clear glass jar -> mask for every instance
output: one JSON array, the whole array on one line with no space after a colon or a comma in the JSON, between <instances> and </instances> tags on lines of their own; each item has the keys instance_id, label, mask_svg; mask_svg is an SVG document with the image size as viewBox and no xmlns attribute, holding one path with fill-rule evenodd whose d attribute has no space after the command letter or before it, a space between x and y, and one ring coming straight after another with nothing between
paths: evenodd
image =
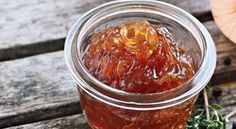
<instances>
[{"instance_id":1,"label":"clear glass jar","mask_svg":"<svg viewBox=\"0 0 236 129\"><path fill-rule=\"evenodd\" d=\"M184 129L187 120L190 114L195 101L199 93L209 81L213 74L216 63L216 50L212 38L204 26L190 14L181 9L169 4L163 2L148 0L124 0L120 1L115 1L101 5L91 10L82 16L74 25L68 33L65 44L65 57L67 66L78 86L78 90L80 94L80 100L83 111L87 119L90 128L95 129ZM84 66L83 58L89 44L86 42L86 38L92 33L111 26L115 26L128 21L135 21L137 20L146 20L152 23L165 26L172 34L177 43L181 45L186 49L187 53L193 57L196 74L190 79L178 87L171 90L159 93L145 94L140 94L130 93L112 88L93 77Z\"/></svg>"}]
</instances>

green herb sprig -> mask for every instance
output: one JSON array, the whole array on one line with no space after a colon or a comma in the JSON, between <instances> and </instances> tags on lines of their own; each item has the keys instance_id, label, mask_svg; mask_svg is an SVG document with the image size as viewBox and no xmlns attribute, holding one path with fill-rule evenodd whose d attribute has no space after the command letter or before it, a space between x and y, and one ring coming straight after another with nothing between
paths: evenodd
<instances>
[{"instance_id":1,"label":"green herb sprig","mask_svg":"<svg viewBox=\"0 0 236 129\"><path fill-rule=\"evenodd\" d=\"M205 113L204 109L198 109L193 113L192 117L188 120L187 124L186 129L226 129L226 122L223 116L218 113L217 110L221 109L221 106L217 104L213 104L209 106L210 110L213 110L210 113L210 119L207 119L205 115L203 114Z\"/></svg>"},{"instance_id":2,"label":"green herb sprig","mask_svg":"<svg viewBox=\"0 0 236 129\"><path fill-rule=\"evenodd\" d=\"M209 105L208 101L207 92L206 94L206 89L204 89L203 92L205 107L205 109L198 109L194 112L193 113L191 117L188 121L187 124L186 129L226 129L226 121L224 117L218 113L218 110L222 108L220 105L216 104Z\"/></svg>"}]
</instances>

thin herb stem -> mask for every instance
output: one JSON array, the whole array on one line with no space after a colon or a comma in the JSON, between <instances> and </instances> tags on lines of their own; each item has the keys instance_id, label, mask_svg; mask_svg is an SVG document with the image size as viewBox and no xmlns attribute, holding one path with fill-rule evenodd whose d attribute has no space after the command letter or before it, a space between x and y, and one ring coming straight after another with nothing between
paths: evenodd
<instances>
[{"instance_id":1,"label":"thin herb stem","mask_svg":"<svg viewBox=\"0 0 236 129\"><path fill-rule=\"evenodd\" d=\"M203 89L203 93L205 108L205 114L208 121L210 119L209 106L208 98L206 88Z\"/></svg>"},{"instance_id":2,"label":"thin herb stem","mask_svg":"<svg viewBox=\"0 0 236 129\"><path fill-rule=\"evenodd\" d=\"M229 122L229 120L232 116L236 114L236 109L234 109L234 110L230 112L230 113L225 116L226 123L227 122Z\"/></svg>"}]
</instances>

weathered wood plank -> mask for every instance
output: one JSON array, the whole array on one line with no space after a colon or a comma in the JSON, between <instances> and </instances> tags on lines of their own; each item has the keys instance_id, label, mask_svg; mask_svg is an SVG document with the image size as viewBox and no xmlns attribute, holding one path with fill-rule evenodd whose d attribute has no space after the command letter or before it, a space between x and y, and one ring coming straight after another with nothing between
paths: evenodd
<instances>
[{"instance_id":1,"label":"weathered wood plank","mask_svg":"<svg viewBox=\"0 0 236 129\"><path fill-rule=\"evenodd\" d=\"M218 112L225 116L231 112L236 109L236 82L231 82L229 83L225 83L220 85L216 85L209 88L208 91L209 101L211 104L216 103L221 105L224 107ZM233 123L236 123L236 113L235 115L231 117L229 123L227 125L227 129L232 129Z\"/></svg>"},{"instance_id":2,"label":"weathered wood plank","mask_svg":"<svg viewBox=\"0 0 236 129\"><path fill-rule=\"evenodd\" d=\"M224 105L224 108L219 111L224 116L228 114L234 109L236 109L236 82L231 82L233 83L228 83L221 85L219 85L212 87L208 90L208 94L210 103L217 103L221 105ZM87 129L86 124L85 117L84 119L83 115L74 115L72 116L66 116L68 117L59 118L51 120L42 121L40 122L23 125L12 127L7 129L32 129L30 128L39 129L44 128L63 129ZM232 129L232 124L236 122L236 115L234 115L227 124L227 128L225 129ZM203 98L198 98L201 99Z\"/></svg>"},{"instance_id":3,"label":"weathered wood plank","mask_svg":"<svg viewBox=\"0 0 236 129\"><path fill-rule=\"evenodd\" d=\"M8 126L20 124L26 122L31 122L68 115L81 112L80 107L78 103L79 98L76 91L75 84L72 79L67 70L65 65L62 51L28 58L19 60L9 61L0 63L0 69L1 73L0 80L0 90L3 92L0 92L0 128L4 126Z\"/></svg>"},{"instance_id":4,"label":"weathered wood plank","mask_svg":"<svg viewBox=\"0 0 236 129\"><path fill-rule=\"evenodd\" d=\"M88 129L85 119L83 115L72 115L74 116L69 116L55 119L43 121L40 122L23 125L21 125L13 127L7 128L8 129L42 129ZM229 123L227 123L227 128L225 129L232 129L232 126L233 122L236 122L236 116L234 116L234 117L230 119ZM228 107L221 110L220 111L221 114L227 114L234 108L236 108L236 106L234 107Z\"/></svg>"},{"instance_id":5,"label":"weathered wood plank","mask_svg":"<svg viewBox=\"0 0 236 129\"><path fill-rule=\"evenodd\" d=\"M236 72L236 45L233 43L227 38L226 38L213 21L211 21L209 22L204 23L204 24L209 31L213 38L213 39L215 42L217 50L217 65L214 76L213 76L212 80L212 84L217 84L236 80L236 76L235 78Z\"/></svg>"},{"instance_id":6,"label":"weathered wood plank","mask_svg":"<svg viewBox=\"0 0 236 129\"><path fill-rule=\"evenodd\" d=\"M20 0L22 1L14 0L10 0L8 1L0 1L1 8L0 13L1 17L0 18L0 31L5 33L1 33L0 40L0 48L7 48L19 45L24 45L44 41L63 38L65 37L68 30L75 21L86 11L98 5L112 0L72 0L68 1L64 0L59 1L53 0L36 0L32 1L28 0ZM210 9L208 0L201 0L197 1L193 0L182 0L178 1L174 0L162 0L174 4L192 13L200 13L211 10Z\"/></svg>"},{"instance_id":7,"label":"weathered wood plank","mask_svg":"<svg viewBox=\"0 0 236 129\"><path fill-rule=\"evenodd\" d=\"M227 83L225 84L212 87L208 90L208 94L210 103L217 103L221 105L224 105L224 108L219 111L224 116L228 114L234 109L236 109L236 82L231 82L233 83ZM85 119L83 115L72 115L74 116L69 116L61 118L54 119L52 120L48 120L40 122L13 127L7 128L10 129L32 129L30 128L39 129L44 128L63 129L87 129ZM229 123L227 123L227 129L232 129L232 126L233 122L236 122L236 115L231 118L230 119Z\"/></svg>"},{"instance_id":8,"label":"weathered wood plank","mask_svg":"<svg viewBox=\"0 0 236 129\"><path fill-rule=\"evenodd\" d=\"M236 101L235 96L236 88L236 84L235 82L233 86L231 83L231 86L226 85L220 86L215 87L209 91L210 101L212 103L218 103L225 106L225 108L220 111L223 114L228 114L231 110L236 108L235 100ZM64 119L56 119L57 122L54 120L49 120L45 122L39 122L39 123L20 126L15 127L13 127L18 129L25 128L30 128L34 127L39 128L46 127L63 128L69 129L75 127L73 128L77 127L83 129L84 129L85 123L74 124L74 122L81 122L79 121L81 120L77 121L77 117L73 117L71 120L68 116L69 119L68 120L67 117ZM214 88L220 88L221 92L221 95L217 95L217 98L214 94L216 94L212 92ZM236 122L235 120L236 116L234 116L231 120L231 122L227 125L230 127L232 126L232 122ZM74 112L73 107L76 105L72 105L65 107L68 109L72 109ZM36 116L38 116L37 113L31 116L27 116L27 117L32 118ZM69 125L71 126L66 126L65 128L65 125ZM77 113L73 112L74 113L76 114ZM45 114L40 114L43 115ZM232 128L227 128L230 129Z\"/></svg>"},{"instance_id":9,"label":"weathered wood plank","mask_svg":"<svg viewBox=\"0 0 236 129\"><path fill-rule=\"evenodd\" d=\"M36 0L32 1L28 0L9 0L5 1L0 1L0 60L6 60L29 56L37 54L59 50L63 49L65 37L68 30L77 19L86 11L100 4L112 0L68 0L70 1L62 0ZM199 1L191 0L162 0L176 5L196 15L199 19L206 20L211 19L210 8L208 0L197 0Z\"/></svg>"},{"instance_id":10,"label":"weathered wood plank","mask_svg":"<svg viewBox=\"0 0 236 129\"><path fill-rule=\"evenodd\" d=\"M28 0L20 0L22 1L14 0L10 0L6 1L0 1L0 16L1 14L0 21L0 60L14 59L20 57L28 56L37 54L47 52L58 50L62 50L64 45L64 40L69 27L72 26L73 22L77 19L86 11L100 4L107 2L108 0L59 0L36 0L32 1Z\"/></svg>"},{"instance_id":11,"label":"weathered wood plank","mask_svg":"<svg viewBox=\"0 0 236 129\"><path fill-rule=\"evenodd\" d=\"M72 116L64 117L51 120L48 120L40 122L29 124L14 127L6 128L9 129L87 129L87 127L85 119L83 115L74 115Z\"/></svg>"},{"instance_id":12,"label":"weathered wood plank","mask_svg":"<svg viewBox=\"0 0 236 129\"><path fill-rule=\"evenodd\" d=\"M226 107L230 107L234 106L236 109L236 82L231 82L229 83L225 83L220 85L216 85L208 89L209 101L210 99L211 103L217 103L221 105L224 105Z\"/></svg>"},{"instance_id":13,"label":"weathered wood plank","mask_svg":"<svg viewBox=\"0 0 236 129\"><path fill-rule=\"evenodd\" d=\"M0 128L5 126L10 126L44 120L45 119L55 118L61 116L76 114L81 112L79 105L79 100L78 96L76 92L75 84L69 74L67 70L65 65L62 51L59 52L49 53L22 59L9 61L1 62L0 67L1 74L0 79L0 89L5 92L0 92ZM218 62L216 70L216 74L214 75L213 82L216 81L215 78L223 78L222 81L225 81L226 76L230 76L230 80L236 79L231 72L235 71L236 67L234 63L236 59L232 58L230 65L225 65L225 63L219 62L223 59L227 57L227 54L233 53L236 49L234 45L221 34L217 30L216 25L212 22L207 22L206 25L212 34L217 46L218 54ZM225 73L226 69L229 72ZM232 91L236 90L234 87ZM218 32L215 34L213 33Z\"/></svg>"}]
</instances>

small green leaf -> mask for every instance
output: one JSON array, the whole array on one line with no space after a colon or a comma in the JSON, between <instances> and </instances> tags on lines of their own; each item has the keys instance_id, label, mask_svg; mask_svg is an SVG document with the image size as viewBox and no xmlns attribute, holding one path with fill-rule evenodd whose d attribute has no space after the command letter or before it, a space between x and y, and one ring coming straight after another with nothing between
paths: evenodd
<instances>
[{"instance_id":1,"label":"small green leaf","mask_svg":"<svg viewBox=\"0 0 236 129\"><path fill-rule=\"evenodd\" d=\"M204 111L203 109L196 109L196 110L193 114L194 116L203 115Z\"/></svg>"},{"instance_id":2,"label":"small green leaf","mask_svg":"<svg viewBox=\"0 0 236 129\"><path fill-rule=\"evenodd\" d=\"M222 108L222 106L218 105L220 104L213 103L215 104L210 105L211 108L217 110L223 109Z\"/></svg>"}]
</instances>

